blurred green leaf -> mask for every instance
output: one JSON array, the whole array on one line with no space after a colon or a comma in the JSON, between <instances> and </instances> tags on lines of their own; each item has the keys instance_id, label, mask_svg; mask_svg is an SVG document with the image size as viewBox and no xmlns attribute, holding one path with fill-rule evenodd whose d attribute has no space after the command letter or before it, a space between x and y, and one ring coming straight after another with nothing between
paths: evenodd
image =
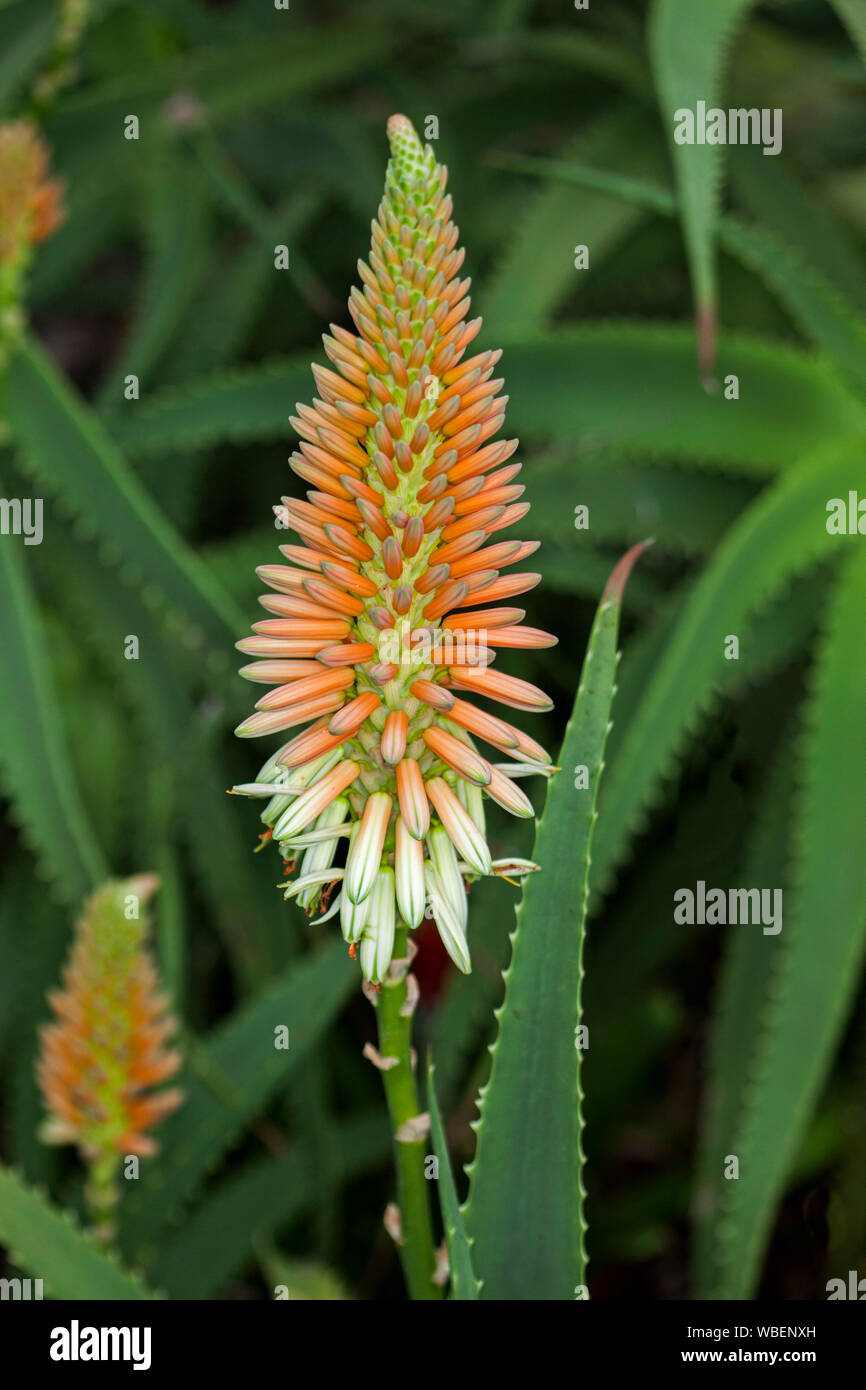
<instances>
[{"instance_id":1,"label":"blurred green leaf","mask_svg":"<svg viewBox=\"0 0 866 1390\"><path fill-rule=\"evenodd\" d=\"M17 538L6 538L0 546L0 646L4 655L0 665L0 763L6 788L12 797L28 843L36 850L45 875L52 879L57 893L70 903L78 903L92 887L106 877L105 864L64 747L44 634L27 580Z\"/></svg>"},{"instance_id":2,"label":"blurred green leaf","mask_svg":"<svg viewBox=\"0 0 866 1390\"><path fill-rule=\"evenodd\" d=\"M784 954L779 953L745 1090L741 1120L729 1151L737 1154L741 1164L739 1180L725 1185L717 1297L736 1299L752 1297L775 1208L848 1012L863 958L866 923L866 860L862 852L862 828L866 814L862 770L866 757L866 725L861 717L866 701L863 620L866 609L866 554L855 549L842 569L818 648L799 760L802 778L793 831L792 892L783 922Z\"/></svg>"},{"instance_id":3,"label":"blurred green leaf","mask_svg":"<svg viewBox=\"0 0 866 1390\"><path fill-rule=\"evenodd\" d=\"M148 1264L179 1210L185 1207L217 1163L276 1092L305 1061L305 1056L334 1018L357 981L357 969L347 957L343 941L335 941L288 970L250 1003L235 1012L207 1041L201 1056L184 1074L185 1103L160 1129L161 1156L147 1167L134 1192L129 1194L122 1213L121 1245ZM289 1029L289 1049L277 1048L275 1030L282 1025Z\"/></svg>"},{"instance_id":4,"label":"blurred green leaf","mask_svg":"<svg viewBox=\"0 0 866 1390\"><path fill-rule=\"evenodd\" d=\"M144 585L144 592L168 607L190 635L201 632L223 652L229 634L242 630L245 622L202 564L170 526L121 457L96 416L75 393L35 340L27 340L10 364L8 413L11 432L21 451L21 464L70 510L86 534L98 536L104 552L119 569L121 578Z\"/></svg>"},{"instance_id":5,"label":"blurred green leaf","mask_svg":"<svg viewBox=\"0 0 866 1390\"><path fill-rule=\"evenodd\" d=\"M722 338L720 353L725 372L734 372L750 386L735 403L703 391L694 378L692 334L680 326L610 323L563 330L508 345L502 364L510 388L509 429L518 436L579 440L587 449L615 446L621 451L723 465L761 476L782 468L828 439L866 430L866 415L861 404L838 384L832 370L811 355L769 342L740 337ZM168 388L114 427L119 445L132 456L171 450L199 449L223 440L236 443L284 438L290 405L313 392L308 356L212 375L183 388Z\"/></svg>"},{"instance_id":6,"label":"blurred green leaf","mask_svg":"<svg viewBox=\"0 0 866 1390\"><path fill-rule=\"evenodd\" d=\"M26 1187L12 1170L0 1165L0 1241L7 1249L13 1262L44 1282L49 1295L62 1300L145 1300L155 1297L135 1276L127 1272L110 1256L97 1249L68 1216L49 1205L39 1193Z\"/></svg>"},{"instance_id":7,"label":"blurred green leaf","mask_svg":"<svg viewBox=\"0 0 866 1390\"><path fill-rule=\"evenodd\" d=\"M747 1096L774 983L784 968L790 941L790 931L784 929L778 936L766 935L755 925L743 924L728 928L707 1059L707 1080L693 1198L695 1234L694 1264L696 1288L703 1297L719 1296L728 1278L723 1267L726 1243L727 1188L731 1181L725 1177L726 1158L735 1152ZM750 887L759 882L786 890L789 886L791 811L796 785L796 752L786 743L767 779L757 821L752 827L748 853L738 881Z\"/></svg>"},{"instance_id":8,"label":"blurred green leaf","mask_svg":"<svg viewBox=\"0 0 866 1390\"><path fill-rule=\"evenodd\" d=\"M205 1299L216 1295L254 1258L252 1240L279 1235L315 1204L321 1177L300 1147L292 1145L284 1153L252 1159L213 1186L178 1229L169 1235L149 1271L152 1281L172 1297ZM389 1153L390 1139L385 1114L380 1110L373 1114L357 1115L327 1129L327 1141L338 1178L346 1182L383 1162Z\"/></svg>"},{"instance_id":9,"label":"blurred green leaf","mask_svg":"<svg viewBox=\"0 0 866 1390\"><path fill-rule=\"evenodd\" d=\"M698 718L710 705L726 665L724 650L727 634L739 636L741 672L753 653L749 632L751 618L800 573L840 548L840 539L826 532L826 499L835 495L846 496L856 476L859 445L853 444L823 450L788 473L749 508L724 539L713 560L696 585L672 637L656 667L641 704L612 763L603 794L595 851L596 885L604 888L632 838L646 820L648 803L660 794L662 779L676 777L678 751Z\"/></svg>"},{"instance_id":10,"label":"blurred green leaf","mask_svg":"<svg viewBox=\"0 0 866 1390\"><path fill-rule=\"evenodd\" d=\"M582 244L590 250L590 273L614 249L627 233L642 221L642 213L629 204L603 194L588 195L554 181L535 192L504 245L504 252L479 301L489 339L504 343L546 329L563 301L583 286L587 272L575 269L575 245ZM651 139L648 131L635 134L635 111L626 109L605 115L569 142L562 154L565 160L578 156L611 167L641 170L658 165L658 140Z\"/></svg>"},{"instance_id":11,"label":"blurred green leaf","mask_svg":"<svg viewBox=\"0 0 866 1390\"><path fill-rule=\"evenodd\" d=\"M699 142L677 143L674 135L678 110L689 109L697 123L697 102L702 102L707 109L718 106L721 93L723 63L737 27L750 7L751 0L714 0L713 4L697 7L688 0L653 0L649 13L648 45L665 133L669 139L678 185L680 207L696 306L700 360L704 371L712 367L717 295L714 242L724 147Z\"/></svg>"}]
</instances>

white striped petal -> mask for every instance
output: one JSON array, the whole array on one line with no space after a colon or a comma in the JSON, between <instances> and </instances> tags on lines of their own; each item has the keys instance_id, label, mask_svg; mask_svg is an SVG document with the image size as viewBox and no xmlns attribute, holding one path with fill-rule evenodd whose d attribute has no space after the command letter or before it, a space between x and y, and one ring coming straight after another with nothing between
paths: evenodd
<instances>
[{"instance_id":1,"label":"white striped petal","mask_svg":"<svg viewBox=\"0 0 866 1390\"><path fill-rule=\"evenodd\" d=\"M357 942L360 938L365 924L367 903L356 905L350 900L343 887L340 894L340 919L342 934L347 943ZM357 836L359 825L356 821L351 828L349 854Z\"/></svg>"},{"instance_id":2,"label":"white striped petal","mask_svg":"<svg viewBox=\"0 0 866 1390\"><path fill-rule=\"evenodd\" d=\"M455 849L446 831L440 825L431 829L427 837L427 842L430 859L443 895L459 925L465 932L468 916L467 899L462 877L459 870Z\"/></svg>"},{"instance_id":3,"label":"white striped petal","mask_svg":"<svg viewBox=\"0 0 866 1390\"><path fill-rule=\"evenodd\" d=\"M319 870L302 876L287 885L280 884L279 886L284 888L284 899L287 900L305 893L311 889L320 889L324 884L342 879L344 870L331 868Z\"/></svg>"},{"instance_id":4,"label":"white striped petal","mask_svg":"<svg viewBox=\"0 0 866 1390\"><path fill-rule=\"evenodd\" d=\"M353 903L361 903L367 898L373 887L379 869L392 806L392 798L385 792L376 792L369 796L361 820L358 833L350 848L346 864L345 892Z\"/></svg>"},{"instance_id":5,"label":"white striped petal","mask_svg":"<svg viewBox=\"0 0 866 1390\"><path fill-rule=\"evenodd\" d=\"M540 775L548 778L560 769L550 764L545 764L534 761L522 761L511 763L497 763L492 765L494 770L513 778L519 778Z\"/></svg>"},{"instance_id":6,"label":"white striped petal","mask_svg":"<svg viewBox=\"0 0 866 1390\"><path fill-rule=\"evenodd\" d=\"M396 824L395 873L397 903L401 917L408 927L413 929L419 926L425 915L425 893L423 844L409 833L402 819L398 817Z\"/></svg>"},{"instance_id":7,"label":"white striped petal","mask_svg":"<svg viewBox=\"0 0 866 1390\"><path fill-rule=\"evenodd\" d=\"M231 794L254 798L256 797L273 798L275 790L275 782L258 782L235 784L230 790Z\"/></svg>"},{"instance_id":8,"label":"white striped petal","mask_svg":"<svg viewBox=\"0 0 866 1390\"><path fill-rule=\"evenodd\" d=\"M457 779L456 790L458 797L482 835L486 836L486 821L483 791L478 786L463 779Z\"/></svg>"},{"instance_id":9,"label":"white striped petal","mask_svg":"<svg viewBox=\"0 0 866 1390\"><path fill-rule=\"evenodd\" d=\"M343 890L341 894L340 917L342 934L347 943L357 942L360 938L365 927L366 915L369 905L369 899L360 904L354 904Z\"/></svg>"},{"instance_id":10,"label":"white striped petal","mask_svg":"<svg viewBox=\"0 0 866 1390\"><path fill-rule=\"evenodd\" d=\"M342 757L342 749L337 749L312 761L307 765L292 772L283 766L280 770L285 775L276 781L276 785L285 788L268 803L261 815L261 820L266 824L274 827L296 797L314 785L336 766Z\"/></svg>"},{"instance_id":11,"label":"white striped petal","mask_svg":"<svg viewBox=\"0 0 866 1390\"><path fill-rule=\"evenodd\" d=\"M345 760L325 776L300 795L274 826L273 838L278 841L288 838L307 828L336 797L340 796L357 776L360 765L350 760Z\"/></svg>"},{"instance_id":12,"label":"white striped petal","mask_svg":"<svg viewBox=\"0 0 866 1390\"><path fill-rule=\"evenodd\" d=\"M425 867L425 878L431 913L436 923L440 937L447 952L459 970L464 973L471 973L471 960L464 930L444 894L441 881L434 867L428 863Z\"/></svg>"},{"instance_id":13,"label":"white striped petal","mask_svg":"<svg viewBox=\"0 0 866 1390\"><path fill-rule=\"evenodd\" d=\"M282 841L284 847L291 850L306 849L313 845L332 840L337 841L343 837L347 837L351 831L351 826L348 822L325 829L314 829Z\"/></svg>"},{"instance_id":14,"label":"white striped petal","mask_svg":"<svg viewBox=\"0 0 866 1390\"><path fill-rule=\"evenodd\" d=\"M505 877L520 878L540 870L540 865L528 859L512 857L492 861L492 873Z\"/></svg>"},{"instance_id":15,"label":"white striped petal","mask_svg":"<svg viewBox=\"0 0 866 1390\"><path fill-rule=\"evenodd\" d=\"M369 899L368 920L359 948L359 959L362 972L366 978L374 983L381 983L386 977L393 953L395 934L395 891L393 870L386 868L379 871Z\"/></svg>"}]
</instances>

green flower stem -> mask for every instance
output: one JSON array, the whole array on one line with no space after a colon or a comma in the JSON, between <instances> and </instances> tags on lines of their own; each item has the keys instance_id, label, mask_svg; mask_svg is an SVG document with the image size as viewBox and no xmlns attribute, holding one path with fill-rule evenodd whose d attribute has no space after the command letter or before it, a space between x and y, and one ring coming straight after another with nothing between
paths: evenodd
<instances>
[{"instance_id":1,"label":"green flower stem","mask_svg":"<svg viewBox=\"0 0 866 1390\"><path fill-rule=\"evenodd\" d=\"M443 1297L443 1288L431 1282L436 1265L428 1183L424 1175L426 1138L411 1140L398 1138L401 1128L420 1113L412 1063L411 1042L412 1016L402 1012L407 999L406 962L392 969L378 996L377 1013L380 1055L384 1059L396 1059L397 1064L384 1068L381 1072L393 1129L398 1202L401 1218L402 1243L399 1250L409 1294L413 1300L433 1300ZM407 949L407 928L398 924L394 948L394 962L404 961Z\"/></svg>"},{"instance_id":2,"label":"green flower stem","mask_svg":"<svg viewBox=\"0 0 866 1390\"><path fill-rule=\"evenodd\" d=\"M103 1248L107 1249L112 1246L116 1236L116 1216L119 1199L118 1176L120 1157L112 1150L91 1161L85 1189L85 1201L93 1239Z\"/></svg>"}]
</instances>

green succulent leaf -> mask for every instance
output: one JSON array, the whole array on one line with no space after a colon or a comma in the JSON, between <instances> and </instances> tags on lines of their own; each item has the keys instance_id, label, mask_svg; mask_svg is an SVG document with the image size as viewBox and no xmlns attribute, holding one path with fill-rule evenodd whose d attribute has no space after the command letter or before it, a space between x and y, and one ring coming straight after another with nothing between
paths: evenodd
<instances>
[{"instance_id":1,"label":"green succulent leaf","mask_svg":"<svg viewBox=\"0 0 866 1390\"><path fill-rule=\"evenodd\" d=\"M91 824L63 741L51 670L46 659L44 630L25 571L18 538L8 536L0 545L0 710L0 770L27 838L36 851L45 875L52 879L59 897L76 904L107 874L102 851Z\"/></svg>"},{"instance_id":2,"label":"green succulent leaf","mask_svg":"<svg viewBox=\"0 0 866 1390\"><path fill-rule=\"evenodd\" d=\"M798 466L760 496L730 530L697 584L646 688L639 707L613 759L602 800L602 815L596 840L596 886L604 888L646 816L647 803L661 794L663 780L676 775L676 759L685 739L709 708L722 680L725 666L724 645L728 634L739 636L741 673L752 659L762 660L749 634L751 620L797 576L844 547L844 539L827 533L827 498L845 497L858 476L860 449L857 443L827 448Z\"/></svg>"},{"instance_id":3,"label":"green succulent leaf","mask_svg":"<svg viewBox=\"0 0 866 1390\"><path fill-rule=\"evenodd\" d=\"M717 294L717 275L715 261L715 236L724 147L694 142L681 144L674 139L677 112L686 108L696 114L698 100L708 108L718 106L724 61L736 29L750 7L751 0L716 0L713 4L696 7L687 0L654 0L649 13L648 44L664 129L668 137L677 178L681 215L695 299L701 367L706 371L712 366Z\"/></svg>"},{"instance_id":4,"label":"green succulent leaf","mask_svg":"<svg viewBox=\"0 0 866 1390\"><path fill-rule=\"evenodd\" d=\"M180 1209L184 1208L226 1151L304 1061L305 1057L340 1009L356 981L356 971L341 942L336 941L284 973L251 1002L238 1010L207 1040L184 1079L185 1103L160 1130L161 1155L145 1172L124 1207L121 1236L122 1247L148 1262L154 1255L160 1239ZM275 1047L275 1028L283 1024L289 1029L289 1048Z\"/></svg>"},{"instance_id":5,"label":"green succulent leaf","mask_svg":"<svg viewBox=\"0 0 866 1390\"><path fill-rule=\"evenodd\" d=\"M310 1211L320 1194L321 1176L300 1146L292 1145L284 1153L252 1159L220 1181L188 1215L184 1223L168 1235L149 1271L152 1282L172 1297L202 1299L217 1296L251 1259L251 1239L270 1238ZM334 1179L346 1182L380 1165L387 1155L391 1141L385 1116L379 1111L327 1126L326 1140L335 1168Z\"/></svg>"},{"instance_id":6,"label":"green succulent leaf","mask_svg":"<svg viewBox=\"0 0 866 1390\"><path fill-rule=\"evenodd\" d=\"M580 1049L582 954L595 809L615 684L619 617L624 585L644 542L627 553L613 571L595 617L574 708L560 752L561 769L552 777L533 855L541 870L528 878L518 911L497 1038L492 1048L491 1078L480 1096L476 1155L472 1165L465 1226L473 1246L473 1263L486 1299L572 1299L585 1279L581 1130Z\"/></svg>"},{"instance_id":7,"label":"green succulent leaf","mask_svg":"<svg viewBox=\"0 0 866 1390\"><path fill-rule=\"evenodd\" d=\"M849 1011L866 948L866 859L862 852L862 827L866 813L862 771L866 757L866 726L862 717L866 695L863 624L866 607L866 555L861 548L848 555L829 605L825 630L818 645L798 762L803 774L794 817L790 902L777 943L784 937L784 950L778 953L743 1096L743 1113L728 1150L741 1161L738 1181L723 1183L720 1262L716 1296L733 1300L752 1297L775 1209Z\"/></svg>"},{"instance_id":8,"label":"green succulent leaf","mask_svg":"<svg viewBox=\"0 0 866 1390\"><path fill-rule=\"evenodd\" d=\"M9 366L8 409L10 431L21 452L21 462L77 519L81 528L98 537L105 552L120 569L121 578L131 578L164 605L188 633L201 634L224 649L228 635L243 628L243 617L222 593L213 578L169 524L124 461L92 410L81 400L35 340L27 338Z\"/></svg>"},{"instance_id":9,"label":"green succulent leaf","mask_svg":"<svg viewBox=\"0 0 866 1390\"><path fill-rule=\"evenodd\" d=\"M479 1299L481 1286L474 1273L472 1264L471 1245L466 1232L455 1185L446 1138L436 1093L432 1058L428 1054L427 1081L427 1097L431 1123L431 1131L435 1153L438 1160L438 1190L449 1257L451 1298L458 1301L472 1301Z\"/></svg>"},{"instance_id":10,"label":"green succulent leaf","mask_svg":"<svg viewBox=\"0 0 866 1390\"><path fill-rule=\"evenodd\" d=\"M510 388L509 427L522 438L573 439L589 450L616 448L624 455L656 456L708 464L765 477L831 439L866 430L866 411L837 381L833 369L810 354L749 337L724 337L719 346L724 368L751 384L734 406L719 392L709 395L695 383L692 334L684 327L608 322L566 329L509 344L502 361ZM309 358L304 356L204 377L186 387L164 389L131 418L113 425L117 442L131 456L200 449L224 440L238 443L273 440L285 434L286 401L302 397L309 387Z\"/></svg>"},{"instance_id":11,"label":"green succulent leaf","mask_svg":"<svg viewBox=\"0 0 866 1390\"><path fill-rule=\"evenodd\" d=\"M26 1186L12 1169L0 1164L0 1242L6 1249L12 1262L43 1282L49 1295L62 1300L134 1301L156 1298L137 1277L123 1269L115 1259L99 1250L66 1214L53 1207L39 1192Z\"/></svg>"}]
</instances>

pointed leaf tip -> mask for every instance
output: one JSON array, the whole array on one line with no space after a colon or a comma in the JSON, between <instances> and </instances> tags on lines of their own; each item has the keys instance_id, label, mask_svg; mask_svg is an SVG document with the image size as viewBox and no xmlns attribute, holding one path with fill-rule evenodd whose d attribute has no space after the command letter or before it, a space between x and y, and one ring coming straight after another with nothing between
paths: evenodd
<instances>
[{"instance_id":1,"label":"pointed leaf tip","mask_svg":"<svg viewBox=\"0 0 866 1390\"><path fill-rule=\"evenodd\" d=\"M715 363L717 319L714 305L710 303L697 305L695 312L699 369L702 381L707 382L711 377Z\"/></svg>"},{"instance_id":2,"label":"pointed leaf tip","mask_svg":"<svg viewBox=\"0 0 866 1390\"><path fill-rule=\"evenodd\" d=\"M654 538L649 538L636 544L627 551L616 564L609 578L602 597L602 602L613 597L617 602L621 600L625 587L633 567L640 555L654 544Z\"/></svg>"}]
</instances>

